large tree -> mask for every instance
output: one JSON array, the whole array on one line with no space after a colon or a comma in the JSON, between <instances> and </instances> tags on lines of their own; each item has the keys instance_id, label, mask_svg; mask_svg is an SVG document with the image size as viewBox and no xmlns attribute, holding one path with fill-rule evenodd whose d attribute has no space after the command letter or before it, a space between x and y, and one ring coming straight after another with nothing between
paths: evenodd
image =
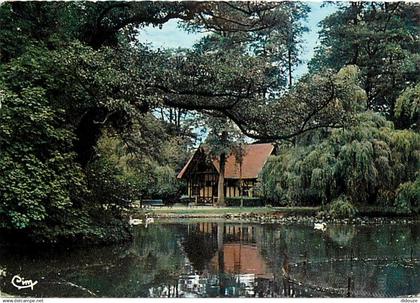
<instances>
[{"instance_id":1,"label":"large tree","mask_svg":"<svg viewBox=\"0 0 420 303\"><path fill-rule=\"evenodd\" d=\"M204 2L158 3L154 2L136 3L128 2L80 3L7 3L2 6L5 34L0 40L5 46L14 35L26 37L22 48L13 52L17 56L27 47L40 46L50 50L59 49L62 69L55 79L58 86L63 84L58 82L66 78L68 88L73 90L83 107L75 117L78 122L76 133L78 137L77 150L83 167L92 156L94 146L99 136L101 127L117 119L117 125L124 125L129 119L129 110L146 112L159 104L190 110L215 110L229 116L247 135L262 139L288 138L312 128L328 125L337 125L342 119L342 111L330 117L332 104L342 97L340 90L329 75L306 79L306 83L298 86L289 93L274 94L282 90L278 82L272 80L273 68L264 56L243 51L238 53L238 46L246 42L250 47L268 35L270 27L278 29L283 25L288 25L293 30L290 20L295 12L289 4L275 3L223 3ZM145 25L159 25L173 18L186 20L196 28L203 28L225 36L230 34L231 51L219 50L212 52L187 51L183 54L171 56L164 52L152 52L139 45L135 46L127 42L135 41L138 30ZM45 21L38 25L29 14L34 9ZM23 28L11 26L14 19L29 28L19 35ZM74 99L73 95L60 96L59 89L52 92L62 99ZM275 122L267 129L266 123L260 123L269 119ZM73 40L79 41L81 45L69 44ZM317 94L316 98L311 98L313 88ZM264 92L274 92L270 96ZM50 9L56 12L51 15ZM287 47L287 38L284 43ZM82 131L88 128L89 132Z\"/></svg>"},{"instance_id":2,"label":"large tree","mask_svg":"<svg viewBox=\"0 0 420 303\"><path fill-rule=\"evenodd\" d=\"M217 160L219 165L218 190L217 207L225 206L225 167L227 158L232 154L239 158L242 151L239 147L244 140L243 134L239 130L230 120L223 116L221 117L213 117L211 116L207 118L206 125L208 133L205 144L209 151L209 156Z\"/></svg>"},{"instance_id":3,"label":"large tree","mask_svg":"<svg viewBox=\"0 0 420 303\"><path fill-rule=\"evenodd\" d=\"M357 115L358 124L345 129L326 132L315 131L307 138L295 146L282 146L280 155L271 159L262 173L261 190L262 195L273 203L278 203L282 205L320 205L333 207L334 204L361 207L372 206L380 208L393 207L394 213L419 213L420 209L419 200L420 193L419 189L420 135L412 130L396 130L391 122L386 120L382 115L369 111L364 111Z\"/></svg>"},{"instance_id":4,"label":"large tree","mask_svg":"<svg viewBox=\"0 0 420 303\"><path fill-rule=\"evenodd\" d=\"M287 91L279 91L278 82L273 81L273 63L255 52L240 50L240 44L251 45L269 32L270 28L280 28L291 21L289 4L266 2L11 2L0 5L0 46L1 50L0 89L2 96L2 106L0 114L0 168L0 218L2 229L18 230L38 240L91 238L115 240L123 238L121 226L121 213L106 209L99 196L94 195L98 187L86 181L86 175L100 157L96 146L104 130L111 130L125 140L126 146L130 147L130 134L140 126L140 133L152 142L160 137L159 133L148 131L150 112L163 106L185 110L194 110L228 116L246 135L265 140L290 138L312 129L329 126L340 126L347 121L347 111L357 89L356 77L343 77L329 72L308 76ZM139 29L147 25L159 26L171 19L180 19L194 27L211 31L220 36L227 37L233 46L230 50L201 51L194 49L173 55L165 51L153 51L138 42ZM154 144L139 144L134 148L137 153L154 154ZM104 164L97 171L106 175L109 162Z\"/></svg>"},{"instance_id":5,"label":"large tree","mask_svg":"<svg viewBox=\"0 0 420 303\"><path fill-rule=\"evenodd\" d=\"M361 70L362 84L367 94L366 108L386 113L390 118L394 119L396 99L407 86L418 83L420 74L419 67L420 58L418 52L420 46L419 29L418 3L400 2L351 2L337 5L339 10L324 19L321 23L320 40L321 42L315 53L315 57L310 61L310 70L314 72L327 67L337 70L348 64L357 65ZM405 126L397 123L397 126Z\"/></svg>"}]
</instances>

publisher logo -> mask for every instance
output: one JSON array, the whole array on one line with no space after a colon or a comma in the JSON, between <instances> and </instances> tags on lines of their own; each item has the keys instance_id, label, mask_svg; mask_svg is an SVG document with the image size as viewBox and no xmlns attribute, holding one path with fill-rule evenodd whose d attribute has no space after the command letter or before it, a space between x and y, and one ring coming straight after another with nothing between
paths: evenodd
<instances>
[{"instance_id":1,"label":"publisher logo","mask_svg":"<svg viewBox=\"0 0 420 303\"><path fill-rule=\"evenodd\" d=\"M32 291L33 289L33 288L38 282L39 281L26 280L19 276L20 275L16 275L12 277L11 284L17 288L18 290L27 288L31 288Z\"/></svg>"}]
</instances>

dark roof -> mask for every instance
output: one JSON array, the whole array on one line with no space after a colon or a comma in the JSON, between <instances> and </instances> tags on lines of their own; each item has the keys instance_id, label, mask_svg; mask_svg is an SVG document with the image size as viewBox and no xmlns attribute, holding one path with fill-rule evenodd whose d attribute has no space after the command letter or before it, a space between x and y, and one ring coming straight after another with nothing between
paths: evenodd
<instances>
[{"instance_id":1,"label":"dark roof","mask_svg":"<svg viewBox=\"0 0 420 303\"><path fill-rule=\"evenodd\" d=\"M254 144L244 145L245 154L243 158L242 169L242 179L256 179L264 166L268 158L272 153L274 149L273 145L269 143L264 144ZM225 172L225 178L232 179L240 179L240 166L233 154L230 154L226 161ZM183 178L185 173L191 162L198 150L204 151L204 148L199 148L193 156L189 160L180 172L176 178ZM215 158L212 162L217 171L219 171L219 160Z\"/></svg>"}]
</instances>

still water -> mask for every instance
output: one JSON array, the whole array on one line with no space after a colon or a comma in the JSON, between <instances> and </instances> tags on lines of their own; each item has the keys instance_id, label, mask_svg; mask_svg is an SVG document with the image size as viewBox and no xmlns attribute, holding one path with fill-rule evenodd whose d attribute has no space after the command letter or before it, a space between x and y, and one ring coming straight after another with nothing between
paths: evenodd
<instances>
[{"instance_id":1,"label":"still water","mask_svg":"<svg viewBox=\"0 0 420 303\"><path fill-rule=\"evenodd\" d=\"M303 297L329 297L350 295L357 297L393 297L420 294L420 224L368 225L363 226L341 225L329 225L326 231L314 230L312 225L298 224L292 225L186 221L182 223L164 223L133 227L136 239L130 244L55 252L39 251L12 252L0 247L0 290L12 295L38 297L282 297L286 296ZM12 285L11 280L15 275L38 282L33 288L18 289ZM290 277L294 283L286 283L285 275Z\"/></svg>"}]
</instances>

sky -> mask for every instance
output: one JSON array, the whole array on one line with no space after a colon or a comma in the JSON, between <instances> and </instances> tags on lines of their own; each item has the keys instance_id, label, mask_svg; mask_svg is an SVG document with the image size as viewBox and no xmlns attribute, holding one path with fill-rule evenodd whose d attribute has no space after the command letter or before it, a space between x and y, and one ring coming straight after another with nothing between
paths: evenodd
<instances>
[{"instance_id":1,"label":"sky","mask_svg":"<svg viewBox=\"0 0 420 303\"><path fill-rule=\"evenodd\" d=\"M143 29L139 36L139 38L142 42L149 43L155 48L190 48L206 33L198 33L190 34L177 27L177 20L171 20L164 24L160 30L158 27L147 27ZM322 2L307 2L312 11L308 15L307 23L306 24L309 29L309 32L303 34L303 51L301 57L304 62L295 70L295 77L298 78L307 72L307 62L313 57L315 48L317 44L319 27L318 23L337 9L332 5L327 5L321 8Z\"/></svg>"}]
</instances>

